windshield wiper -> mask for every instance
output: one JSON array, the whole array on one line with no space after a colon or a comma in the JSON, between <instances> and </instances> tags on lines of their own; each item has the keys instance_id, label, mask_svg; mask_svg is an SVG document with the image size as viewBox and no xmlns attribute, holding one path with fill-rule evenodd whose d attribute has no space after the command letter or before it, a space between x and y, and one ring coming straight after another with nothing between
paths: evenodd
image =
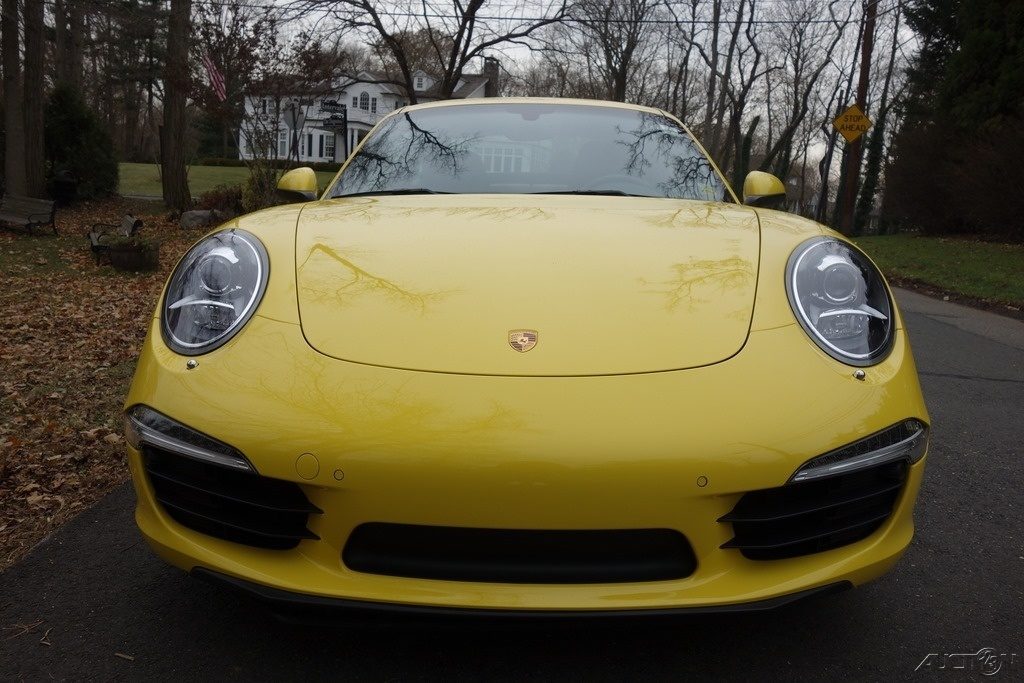
<instances>
[{"instance_id":1,"label":"windshield wiper","mask_svg":"<svg viewBox=\"0 0 1024 683\"><path fill-rule=\"evenodd\" d=\"M449 192L445 192L423 188L401 188L399 189L369 191L335 195L331 198L365 197L370 196L397 195L407 195L426 194L430 195L437 194L453 194Z\"/></svg>"},{"instance_id":2,"label":"windshield wiper","mask_svg":"<svg viewBox=\"0 0 1024 683\"><path fill-rule=\"evenodd\" d=\"M647 195L628 193L620 190L610 189L602 190L573 190L553 191L535 192L529 194L546 195L586 195L609 196L642 197L652 198L652 195Z\"/></svg>"}]
</instances>

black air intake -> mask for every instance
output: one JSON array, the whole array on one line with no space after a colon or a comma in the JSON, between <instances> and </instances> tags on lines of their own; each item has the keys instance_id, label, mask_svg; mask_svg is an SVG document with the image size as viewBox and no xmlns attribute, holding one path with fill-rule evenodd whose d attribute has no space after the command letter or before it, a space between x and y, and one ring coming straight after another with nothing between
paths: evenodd
<instances>
[{"instance_id":1,"label":"black air intake","mask_svg":"<svg viewBox=\"0 0 1024 683\"><path fill-rule=\"evenodd\" d=\"M733 524L735 537L721 547L739 549L746 558L754 560L784 559L820 552L850 544L865 538L878 529L891 514L906 480L907 464L903 460L827 478L751 492L743 495L733 510L718 521Z\"/></svg>"},{"instance_id":2,"label":"black air intake","mask_svg":"<svg viewBox=\"0 0 1024 683\"><path fill-rule=\"evenodd\" d=\"M343 562L351 569L362 572L416 578L503 583L593 583L671 580L689 577L697 565L690 543L677 531L666 529L590 530L520 530L429 526L366 522L352 532L343 552Z\"/></svg>"},{"instance_id":3,"label":"black air intake","mask_svg":"<svg viewBox=\"0 0 1024 683\"><path fill-rule=\"evenodd\" d=\"M145 469L156 499L170 517L187 528L218 538L260 548L277 549L295 548L302 539L318 539L307 527L308 514L322 512L310 503L297 484L202 462L146 446L143 452Z\"/></svg>"}]
</instances>

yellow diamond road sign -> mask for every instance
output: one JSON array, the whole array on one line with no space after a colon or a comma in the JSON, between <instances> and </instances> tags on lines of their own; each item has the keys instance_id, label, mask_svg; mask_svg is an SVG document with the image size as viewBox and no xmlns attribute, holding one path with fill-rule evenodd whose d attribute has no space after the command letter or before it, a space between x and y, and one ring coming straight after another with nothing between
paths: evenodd
<instances>
[{"instance_id":1,"label":"yellow diamond road sign","mask_svg":"<svg viewBox=\"0 0 1024 683\"><path fill-rule=\"evenodd\" d=\"M858 138L868 130L872 124L871 120L864 114L855 103L834 119L833 124L836 129L848 142L852 142Z\"/></svg>"}]
</instances>

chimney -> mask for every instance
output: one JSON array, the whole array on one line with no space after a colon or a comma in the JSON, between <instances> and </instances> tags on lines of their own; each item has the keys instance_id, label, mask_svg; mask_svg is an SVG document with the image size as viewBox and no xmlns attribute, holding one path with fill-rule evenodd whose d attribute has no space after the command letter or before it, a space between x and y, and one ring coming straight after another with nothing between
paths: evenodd
<instances>
[{"instance_id":1,"label":"chimney","mask_svg":"<svg viewBox=\"0 0 1024 683\"><path fill-rule=\"evenodd\" d=\"M499 93L500 63L498 59L493 57L484 57L484 65L482 73L488 79L485 85L485 97L497 97Z\"/></svg>"}]
</instances>

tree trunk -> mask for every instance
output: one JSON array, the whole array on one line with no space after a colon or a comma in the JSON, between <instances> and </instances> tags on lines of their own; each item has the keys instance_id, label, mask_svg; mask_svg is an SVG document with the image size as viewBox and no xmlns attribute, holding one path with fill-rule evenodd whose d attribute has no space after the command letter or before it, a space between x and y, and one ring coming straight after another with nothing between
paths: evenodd
<instances>
[{"instance_id":1,"label":"tree trunk","mask_svg":"<svg viewBox=\"0 0 1024 683\"><path fill-rule=\"evenodd\" d=\"M2 20L0 20L0 38L2 45L5 133L5 192L9 194L22 195L26 194L24 120L22 96L19 31L19 0L2 0Z\"/></svg>"},{"instance_id":2,"label":"tree trunk","mask_svg":"<svg viewBox=\"0 0 1024 683\"><path fill-rule=\"evenodd\" d=\"M79 89L82 66L81 48L83 27L82 2L75 0L56 0L54 4L54 15L55 31L54 67L56 83Z\"/></svg>"},{"instance_id":3,"label":"tree trunk","mask_svg":"<svg viewBox=\"0 0 1024 683\"><path fill-rule=\"evenodd\" d=\"M868 142L863 186L858 201L855 214L855 224L860 230L870 222L870 218L874 205L881 173L881 165L889 103L889 92L892 81L899 44L900 20L900 11L897 7L894 23L889 59L880 102L877 112L877 122L870 135Z\"/></svg>"},{"instance_id":4,"label":"tree trunk","mask_svg":"<svg viewBox=\"0 0 1024 683\"><path fill-rule=\"evenodd\" d=\"M856 234L859 226L855 225L854 216L860 170L863 135L847 145L844 162L842 190L840 200L841 212L839 216L838 229L846 235ZM868 0L865 11L860 74L857 95L857 103L862 112L867 114L866 100L870 73L875 23L877 12L877 0Z\"/></svg>"},{"instance_id":5,"label":"tree trunk","mask_svg":"<svg viewBox=\"0 0 1024 683\"><path fill-rule=\"evenodd\" d=\"M139 132L140 99L141 95L139 81L130 78L124 85L124 99L123 106L124 110L123 153L122 160L138 160L142 157L139 152Z\"/></svg>"},{"instance_id":6,"label":"tree trunk","mask_svg":"<svg viewBox=\"0 0 1024 683\"><path fill-rule=\"evenodd\" d=\"M45 45L43 39L44 17L44 0L25 0L25 63L24 86L25 148L25 172L26 192L28 196L41 198L46 197L44 167L44 124L43 117L44 101L44 55Z\"/></svg>"},{"instance_id":7,"label":"tree trunk","mask_svg":"<svg viewBox=\"0 0 1024 683\"><path fill-rule=\"evenodd\" d=\"M705 139L709 137L713 120L716 90L718 61L719 57L718 48L718 41L720 25L721 9L721 0L714 0L713 7L711 54L708 88L707 103L701 135Z\"/></svg>"},{"instance_id":8,"label":"tree trunk","mask_svg":"<svg viewBox=\"0 0 1024 683\"><path fill-rule=\"evenodd\" d=\"M186 131L186 96L188 91L189 71L188 59L189 45L191 0L172 0L168 26L167 57L165 72L164 122L161 131L161 176L164 203L170 208L180 211L187 210L192 203L187 179L184 142Z\"/></svg>"},{"instance_id":9,"label":"tree trunk","mask_svg":"<svg viewBox=\"0 0 1024 683\"><path fill-rule=\"evenodd\" d=\"M714 159L721 156L723 151L719 144L725 114L727 89L731 87L729 80L725 80L720 84L718 99L715 109L708 149ZM727 50L725 67L723 73L729 76L732 72L732 65L744 16L745 3L741 1L738 6L736 15ZM707 140L708 135L706 131L704 135ZM725 147L724 142L721 147Z\"/></svg>"},{"instance_id":10,"label":"tree trunk","mask_svg":"<svg viewBox=\"0 0 1024 683\"><path fill-rule=\"evenodd\" d=\"M56 83L66 82L69 37L68 26L68 17L64 0L54 0L53 10L54 18L54 69Z\"/></svg>"}]
</instances>

